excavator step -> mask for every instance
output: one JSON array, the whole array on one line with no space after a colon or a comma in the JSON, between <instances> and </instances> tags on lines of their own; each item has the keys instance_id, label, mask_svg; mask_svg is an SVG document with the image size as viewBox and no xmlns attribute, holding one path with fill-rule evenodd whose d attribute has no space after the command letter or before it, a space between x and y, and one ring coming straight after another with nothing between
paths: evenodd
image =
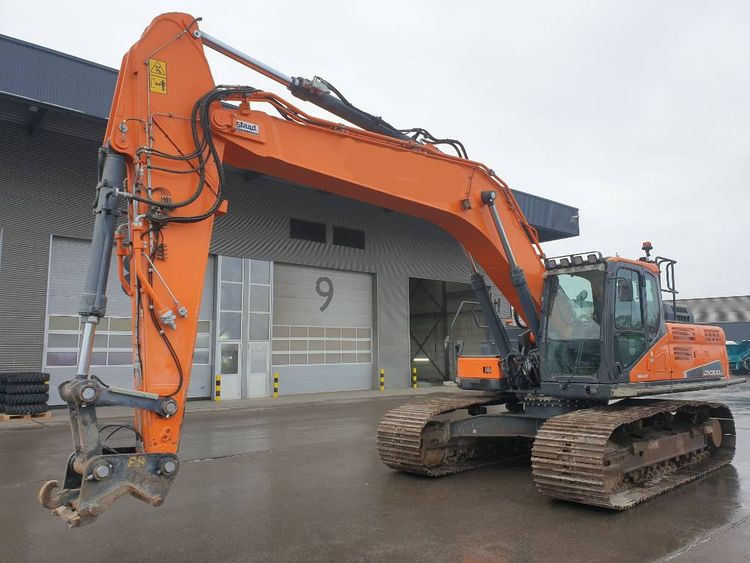
<instances>
[{"instance_id":1,"label":"excavator step","mask_svg":"<svg viewBox=\"0 0 750 563\"><path fill-rule=\"evenodd\" d=\"M550 418L540 429L532 449L532 465L534 481L540 493L560 499L618 510L624 510L692 481L696 480L731 462L734 454L735 440L734 424L730 411L724 404L696 401L647 400L626 400L612 405L583 409ZM671 457L637 467L630 465L622 470L623 458L634 453L634 440L638 440L640 451L656 451L660 446L659 438L668 439L676 434L668 425L656 438L644 439L643 428L666 416L668 420L680 416L702 420L710 425L713 420L717 421L722 436L706 438L707 446L701 449L688 448L683 451L674 451ZM687 435L696 436L701 426L697 423L688 429Z\"/></svg>"}]
</instances>

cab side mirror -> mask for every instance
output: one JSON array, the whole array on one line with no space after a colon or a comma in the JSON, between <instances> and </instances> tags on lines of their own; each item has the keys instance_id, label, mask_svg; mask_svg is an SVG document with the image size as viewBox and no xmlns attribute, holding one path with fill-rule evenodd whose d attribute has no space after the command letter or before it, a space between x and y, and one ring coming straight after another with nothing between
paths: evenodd
<instances>
[{"instance_id":1,"label":"cab side mirror","mask_svg":"<svg viewBox=\"0 0 750 563\"><path fill-rule=\"evenodd\" d=\"M630 280L622 278L617 278L617 286L618 300L621 302L633 302L633 290L632 285Z\"/></svg>"}]
</instances>

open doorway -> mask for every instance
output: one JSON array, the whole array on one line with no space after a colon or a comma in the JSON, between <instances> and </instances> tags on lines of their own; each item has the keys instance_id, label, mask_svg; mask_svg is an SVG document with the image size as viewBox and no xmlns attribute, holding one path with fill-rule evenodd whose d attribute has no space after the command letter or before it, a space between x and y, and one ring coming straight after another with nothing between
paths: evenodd
<instances>
[{"instance_id":1,"label":"open doorway","mask_svg":"<svg viewBox=\"0 0 750 563\"><path fill-rule=\"evenodd\" d=\"M455 379L457 354L476 355L491 355L496 353L483 315L470 284L417 278L410 278L410 335L411 365L416 368L419 384L424 385L436 384ZM500 318L510 323L511 313L510 304L494 289L493 300ZM509 324L509 335L514 346L519 329Z\"/></svg>"}]
</instances>

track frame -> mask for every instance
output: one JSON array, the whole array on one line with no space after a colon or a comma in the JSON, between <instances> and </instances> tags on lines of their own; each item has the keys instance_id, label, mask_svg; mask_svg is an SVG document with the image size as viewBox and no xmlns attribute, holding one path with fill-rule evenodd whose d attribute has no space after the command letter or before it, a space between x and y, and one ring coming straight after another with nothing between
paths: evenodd
<instances>
[{"instance_id":1,"label":"track frame","mask_svg":"<svg viewBox=\"0 0 750 563\"><path fill-rule=\"evenodd\" d=\"M534 480L539 493L560 499L618 510L624 510L707 474L731 462L735 446L734 422L729 408L719 403L654 399L628 399L611 404L533 395L518 397L511 393L452 397L436 397L399 407L386 414L378 427L377 442L381 460L392 469L434 477L461 472L487 465L530 456Z\"/></svg>"}]
</instances>

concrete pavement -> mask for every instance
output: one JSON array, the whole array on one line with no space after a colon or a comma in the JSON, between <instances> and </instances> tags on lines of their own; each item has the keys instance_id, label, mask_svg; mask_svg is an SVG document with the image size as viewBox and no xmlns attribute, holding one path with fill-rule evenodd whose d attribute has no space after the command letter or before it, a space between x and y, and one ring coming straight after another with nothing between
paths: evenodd
<instances>
[{"instance_id":1,"label":"concrete pavement","mask_svg":"<svg viewBox=\"0 0 750 563\"><path fill-rule=\"evenodd\" d=\"M41 480L59 478L70 450L70 436L64 424L0 427L0 561L245 561L453 561L474 562L507 561L695 561L730 562L747 560L750 514L750 388L711 394L712 399L727 401L734 410L738 428L738 454L732 466L622 514L550 500L535 493L528 462L518 462L440 479L421 478L389 471L378 461L374 440L376 423L384 412L408 400L408 396L336 396L278 400L270 405L255 403L249 408L213 407L211 411L190 412L185 421L181 472L164 506L155 509L131 498L123 499L90 527L71 531L36 503L35 494Z\"/></svg>"}]
</instances>

